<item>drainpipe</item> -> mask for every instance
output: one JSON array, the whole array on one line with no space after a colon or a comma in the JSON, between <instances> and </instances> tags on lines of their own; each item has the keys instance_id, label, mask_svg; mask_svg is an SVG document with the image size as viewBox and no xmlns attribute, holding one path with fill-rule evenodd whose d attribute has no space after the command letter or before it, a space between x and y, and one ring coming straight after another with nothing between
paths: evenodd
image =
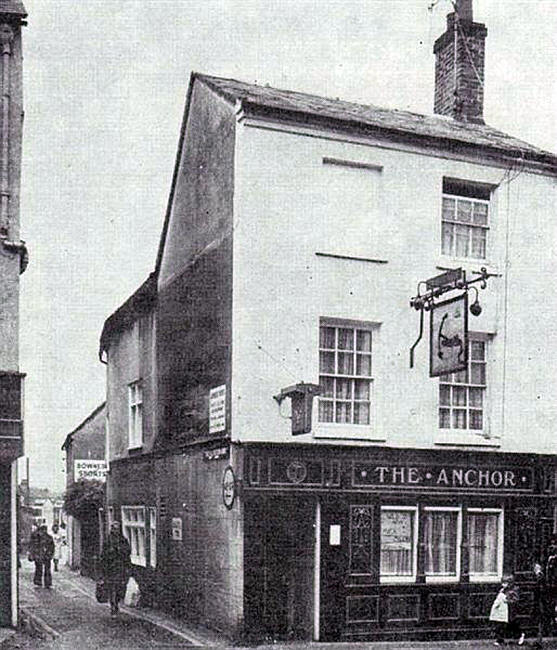
<instances>
[{"instance_id":1,"label":"drainpipe","mask_svg":"<svg viewBox=\"0 0 557 650\"><path fill-rule=\"evenodd\" d=\"M14 36L13 30L9 24L3 23L0 27L0 37L2 68L1 124L2 141L0 153L0 226L2 234L8 236L8 230L9 218L8 211L10 194L9 189L9 124L10 102L10 68L11 46Z\"/></svg>"},{"instance_id":2,"label":"drainpipe","mask_svg":"<svg viewBox=\"0 0 557 650\"><path fill-rule=\"evenodd\" d=\"M0 166L0 240L4 248L20 255L20 275L27 269L29 258L27 249L23 241L8 241L9 227L9 202L10 198L9 175L9 156L10 98L10 74L11 44L14 38L14 32L11 26L3 22L0 26L0 37L2 72L1 76L2 84L2 90L0 114L1 131Z\"/></svg>"}]
</instances>

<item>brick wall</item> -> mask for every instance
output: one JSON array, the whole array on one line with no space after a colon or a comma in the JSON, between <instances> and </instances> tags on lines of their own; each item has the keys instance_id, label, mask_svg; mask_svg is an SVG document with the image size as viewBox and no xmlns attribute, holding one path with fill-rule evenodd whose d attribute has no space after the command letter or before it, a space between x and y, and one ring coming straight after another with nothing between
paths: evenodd
<instances>
[{"instance_id":1,"label":"brick wall","mask_svg":"<svg viewBox=\"0 0 557 650\"><path fill-rule=\"evenodd\" d=\"M435 42L434 51L436 58L434 108L435 113L469 121L483 122L483 91L485 56L485 41L487 30L483 24L469 22L461 20L455 23L455 14L450 14L447 18L447 31Z\"/></svg>"}]
</instances>

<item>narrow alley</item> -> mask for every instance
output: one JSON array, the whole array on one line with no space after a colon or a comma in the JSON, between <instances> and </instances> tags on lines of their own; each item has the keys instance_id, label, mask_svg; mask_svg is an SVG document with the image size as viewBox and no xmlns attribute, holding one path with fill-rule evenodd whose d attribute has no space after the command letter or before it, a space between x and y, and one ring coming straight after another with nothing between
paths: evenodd
<instances>
[{"instance_id":1,"label":"narrow alley","mask_svg":"<svg viewBox=\"0 0 557 650\"><path fill-rule=\"evenodd\" d=\"M124 607L118 617L111 618L109 606L97 603L94 594L94 583L90 578L83 577L63 566L60 571L53 574L53 585L49 590L33 585L33 564L23 559L20 575L20 603L24 621L30 622L37 632L40 626L40 634L34 637L19 635L2 647L36 648L40 647L61 649L118 648L191 648L221 645L215 638L198 637L177 628L145 610L137 613Z\"/></svg>"}]
</instances>

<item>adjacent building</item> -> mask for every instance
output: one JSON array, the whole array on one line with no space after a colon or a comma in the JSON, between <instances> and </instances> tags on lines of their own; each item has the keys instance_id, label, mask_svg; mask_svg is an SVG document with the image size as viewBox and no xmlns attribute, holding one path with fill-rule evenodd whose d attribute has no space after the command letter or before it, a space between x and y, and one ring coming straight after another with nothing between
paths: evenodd
<instances>
[{"instance_id":1,"label":"adjacent building","mask_svg":"<svg viewBox=\"0 0 557 650\"><path fill-rule=\"evenodd\" d=\"M18 621L17 570L17 458L23 454L23 377L19 365L19 277L27 265L27 251L20 237L20 181L23 111L22 88L22 29L27 13L19 0L0 0L0 295L0 626L16 626Z\"/></svg>"},{"instance_id":2,"label":"adjacent building","mask_svg":"<svg viewBox=\"0 0 557 650\"><path fill-rule=\"evenodd\" d=\"M435 115L418 115L197 74L191 77L169 202L154 273L105 323L100 342L101 359L107 364L108 456L108 508L130 541L136 573L146 598L236 636L343 640L481 637L488 633L490 607L503 573L514 572L523 592L518 616L527 624L533 593L532 563L542 556L555 527L555 487L557 347L556 294L550 291L556 260L557 157L486 125L483 119L485 25L473 22L471 1L459 1L436 45ZM478 292L481 314L471 317L467 367L459 373L429 378L427 341L416 346L414 367L409 369L409 351L418 336L419 317L408 304L426 279L462 267L470 278L486 269L488 287ZM294 436L300 416L281 395L301 382L314 394L310 432Z\"/></svg>"},{"instance_id":3,"label":"adjacent building","mask_svg":"<svg viewBox=\"0 0 557 650\"><path fill-rule=\"evenodd\" d=\"M106 405L104 401L73 430L67 435L61 449L66 453L66 488L70 488L75 482L91 480L104 481L106 477ZM100 524L98 516L89 516L80 519L68 513L66 538L68 551L68 564L72 569L79 570L86 575L93 575L95 568L95 558L99 556L100 536Z\"/></svg>"}]
</instances>

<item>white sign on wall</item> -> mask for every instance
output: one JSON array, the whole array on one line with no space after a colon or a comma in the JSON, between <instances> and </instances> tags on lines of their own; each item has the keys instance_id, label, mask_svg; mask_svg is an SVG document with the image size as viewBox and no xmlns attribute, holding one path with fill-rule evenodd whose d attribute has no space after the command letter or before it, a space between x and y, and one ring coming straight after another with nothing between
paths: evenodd
<instances>
[{"instance_id":1,"label":"white sign on wall","mask_svg":"<svg viewBox=\"0 0 557 650\"><path fill-rule=\"evenodd\" d=\"M173 517L171 524L171 532L172 540L178 541L182 541L182 537L183 523L181 517Z\"/></svg>"},{"instance_id":2,"label":"white sign on wall","mask_svg":"<svg viewBox=\"0 0 557 650\"><path fill-rule=\"evenodd\" d=\"M78 459L74 461L74 481L85 480L93 480L106 481L107 468L107 464L105 460Z\"/></svg>"},{"instance_id":3,"label":"white sign on wall","mask_svg":"<svg viewBox=\"0 0 557 650\"><path fill-rule=\"evenodd\" d=\"M209 390L209 432L211 434L225 431L226 427L226 385L222 385Z\"/></svg>"}]
</instances>

